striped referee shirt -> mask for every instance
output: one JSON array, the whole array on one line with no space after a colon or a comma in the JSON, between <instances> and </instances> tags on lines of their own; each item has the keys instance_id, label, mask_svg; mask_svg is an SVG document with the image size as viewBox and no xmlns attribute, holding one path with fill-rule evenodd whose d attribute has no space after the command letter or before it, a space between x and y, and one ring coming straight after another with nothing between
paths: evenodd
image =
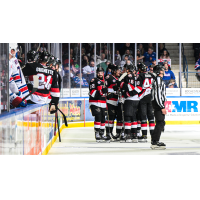
<instances>
[{"instance_id":1,"label":"striped referee shirt","mask_svg":"<svg viewBox=\"0 0 200 200\"><path fill-rule=\"evenodd\" d=\"M166 98L166 86L164 82L160 76L157 76L154 82L153 81L152 94L152 101L155 100L160 108L163 109L165 108L165 105L164 104L167 99Z\"/></svg>"}]
</instances>

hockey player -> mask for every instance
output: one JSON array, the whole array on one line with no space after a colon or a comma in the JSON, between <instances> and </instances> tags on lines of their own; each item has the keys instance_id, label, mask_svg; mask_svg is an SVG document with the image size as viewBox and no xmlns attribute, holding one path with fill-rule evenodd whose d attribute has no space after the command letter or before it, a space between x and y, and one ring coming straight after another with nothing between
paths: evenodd
<instances>
[{"instance_id":1,"label":"hockey player","mask_svg":"<svg viewBox=\"0 0 200 200\"><path fill-rule=\"evenodd\" d=\"M158 64L155 68L154 66L154 71L157 75L156 79L153 84L152 95L152 103L154 110L154 112L156 123L155 129L151 135L151 148L154 149L166 149L166 145L164 143L160 142L159 142L161 134L161 130L162 132L164 130L165 122L166 109L164 104L166 100L166 87L164 82L162 79L162 78L164 75L164 70L163 66L159 65Z\"/></svg>"},{"instance_id":2,"label":"hockey player","mask_svg":"<svg viewBox=\"0 0 200 200\"><path fill-rule=\"evenodd\" d=\"M52 69L46 66L46 65L49 60L49 53L45 51L43 51L40 56L41 63L30 64L24 68L26 71L25 75L30 77L33 75L37 75L39 80L39 86L37 91L30 95L31 99L29 102L29 103L38 104L42 104L49 103L49 97L51 94L52 101L51 99L50 106L50 111L56 112L59 99L60 95L59 85L58 84L58 79L55 70Z\"/></svg>"},{"instance_id":3,"label":"hockey player","mask_svg":"<svg viewBox=\"0 0 200 200\"><path fill-rule=\"evenodd\" d=\"M20 97L23 98L29 94L28 87L27 87L25 79L23 74L19 63L16 57L15 56L17 49L17 43L9 43L9 62L12 67L13 74L11 75L14 81L15 82L20 93ZM29 98L28 96L27 101Z\"/></svg>"},{"instance_id":4,"label":"hockey player","mask_svg":"<svg viewBox=\"0 0 200 200\"><path fill-rule=\"evenodd\" d=\"M136 116L137 108L139 103L139 99L138 94L139 93L142 91L142 84L141 79L139 76L138 79L137 79L133 72L135 71L135 68L132 66L134 65L127 65L127 75L124 79L124 83L123 81L120 85L120 87L123 92L122 94L123 94L125 98L124 107L124 116L125 134L125 138L121 137L121 141L119 142L138 142L137 135L137 120Z\"/></svg>"},{"instance_id":5,"label":"hockey player","mask_svg":"<svg viewBox=\"0 0 200 200\"><path fill-rule=\"evenodd\" d=\"M110 138L106 138L108 137L104 136L105 124L105 117L107 109L106 106L106 95L108 90L107 89L105 86L104 79L104 70L102 67L98 67L96 72L97 76L98 77L94 78L90 81L89 88L89 104L91 111L92 115L95 117L94 126L94 127L96 142L110 142Z\"/></svg>"},{"instance_id":6,"label":"hockey player","mask_svg":"<svg viewBox=\"0 0 200 200\"><path fill-rule=\"evenodd\" d=\"M15 79L19 80L20 81L21 81L20 77L18 73L15 68L12 67L12 62L9 61L9 90L10 102L10 106L11 108L18 107L25 107L27 106L27 102L26 100L22 101L23 98L20 91L19 90L13 78L13 75L15 75Z\"/></svg>"},{"instance_id":7,"label":"hockey player","mask_svg":"<svg viewBox=\"0 0 200 200\"><path fill-rule=\"evenodd\" d=\"M26 82L29 92L31 92L31 91L33 87L33 75L37 75L36 68L38 66L40 66L40 64L36 62L37 58L37 52L33 50L30 50L27 54L27 61L28 61L24 67L23 66L22 71L24 75Z\"/></svg>"},{"instance_id":8,"label":"hockey player","mask_svg":"<svg viewBox=\"0 0 200 200\"><path fill-rule=\"evenodd\" d=\"M117 91L116 91L112 88L117 85L115 84L118 82L118 78L120 77L121 70L119 66L111 65L111 64L108 66L111 70L111 74L106 76L105 80L106 86L108 89L107 101L108 113L106 121L106 136L111 139L110 134L112 135L113 139L117 139L117 138L113 136L113 133L114 121L117 115L118 101L118 95ZM119 131L121 131L121 128L119 128ZM119 127L119 123L117 126ZM117 137L119 137L118 134ZM122 127L122 124L121 125Z\"/></svg>"},{"instance_id":9,"label":"hockey player","mask_svg":"<svg viewBox=\"0 0 200 200\"><path fill-rule=\"evenodd\" d=\"M139 73L140 80L142 81L142 89L141 93L139 93L140 102L139 105L139 112L141 123L142 137L139 138L139 141L142 142L147 142L147 119L148 117L150 134L152 134L153 131L155 126L154 119L153 109L151 101L151 95L152 83L155 78L155 77L152 73L148 72L146 72L146 66L142 63L141 63L138 65Z\"/></svg>"}]
</instances>

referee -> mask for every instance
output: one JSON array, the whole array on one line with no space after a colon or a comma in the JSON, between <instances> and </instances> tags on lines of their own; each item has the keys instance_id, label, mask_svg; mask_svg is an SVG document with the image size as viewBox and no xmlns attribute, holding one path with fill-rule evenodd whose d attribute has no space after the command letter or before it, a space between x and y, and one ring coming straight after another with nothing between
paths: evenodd
<instances>
[{"instance_id":1,"label":"referee","mask_svg":"<svg viewBox=\"0 0 200 200\"><path fill-rule=\"evenodd\" d=\"M154 149L166 149L166 145L164 143L160 142L159 142L161 134L161 131L164 131L165 121L166 110L164 104L166 100L166 87L164 82L162 79L162 78L164 75L164 70L163 66L159 65L156 65L153 70L154 72L157 76L152 86L152 103L154 111L155 120L156 124L155 128L151 136L151 148Z\"/></svg>"}]
</instances>

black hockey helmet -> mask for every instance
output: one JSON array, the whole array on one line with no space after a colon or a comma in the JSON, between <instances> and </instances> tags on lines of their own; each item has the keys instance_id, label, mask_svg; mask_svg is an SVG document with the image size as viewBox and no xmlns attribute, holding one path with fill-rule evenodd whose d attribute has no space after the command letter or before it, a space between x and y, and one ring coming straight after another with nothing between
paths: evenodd
<instances>
[{"instance_id":1,"label":"black hockey helmet","mask_svg":"<svg viewBox=\"0 0 200 200\"><path fill-rule=\"evenodd\" d=\"M136 67L131 64L129 65L126 64L126 70L130 70L128 71L132 72L136 70Z\"/></svg>"},{"instance_id":2,"label":"black hockey helmet","mask_svg":"<svg viewBox=\"0 0 200 200\"><path fill-rule=\"evenodd\" d=\"M61 65L61 60L58 58L56 58L56 64Z\"/></svg>"},{"instance_id":3,"label":"black hockey helmet","mask_svg":"<svg viewBox=\"0 0 200 200\"><path fill-rule=\"evenodd\" d=\"M108 72L108 69L111 69L111 74L115 74L113 73L117 71L117 70L121 70L121 67L117 65L109 64L107 70Z\"/></svg>"},{"instance_id":4,"label":"black hockey helmet","mask_svg":"<svg viewBox=\"0 0 200 200\"><path fill-rule=\"evenodd\" d=\"M48 62L50 58L50 55L48 51L43 51L40 56L41 61L44 62Z\"/></svg>"},{"instance_id":5,"label":"black hockey helmet","mask_svg":"<svg viewBox=\"0 0 200 200\"><path fill-rule=\"evenodd\" d=\"M97 68L96 73L97 75L98 73L99 72L104 72L104 70L101 66Z\"/></svg>"},{"instance_id":6,"label":"black hockey helmet","mask_svg":"<svg viewBox=\"0 0 200 200\"><path fill-rule=\"evenodd\" d=\"M36 51L32 50L30 50L27 54L27 58L28 62L31 62L36 60L36 55L37 55Z\"/></svg>"},{"instance_id":7,"label":"black hockey helmet","mask_svg":"<svg viewBox=\"0 0 200 200\"><path fill-rule=\"evenodd\" d=\"M156 65L153 69L153 72L158 75L160 74L160 71L164 71L164 69L165 71L164 66L160 65Z\"/></svg>"},{"instance_id":8,"label":"black hockey helmet","mask_svg":"<svg viewBox=\"0 0 200 200\"><path fill-rule=\"evenodd\" d=\"M140 64L139 62L137 66L138 68L139 69L142 71L146 71L146 65L144 63L140 62Z\"/></svg>"},{"instance_id":9,"label":"black hockey helmet","mask_svg":"<svg viewBox=\"0 0 200 200\"><path fill-rule=\"evenodd\" d=\"M55 60L56 62L56 57L54 55L50 54L49 56L49 60L47 64L47 66L51 65Z\"/></svg>"}]
</instances>

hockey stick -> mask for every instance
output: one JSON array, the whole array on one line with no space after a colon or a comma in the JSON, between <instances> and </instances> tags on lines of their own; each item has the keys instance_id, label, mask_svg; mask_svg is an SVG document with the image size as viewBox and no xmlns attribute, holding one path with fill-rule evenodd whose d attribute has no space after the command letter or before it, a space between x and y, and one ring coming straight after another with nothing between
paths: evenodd
<instances>
[{"instance_id":1,"label":"hockey stick","mask_svg":"<svg viewBox=\"0 0 200 200\"><path fill-rule=\"evenodd\" d=\"M124 120L124 113L123 106L122 97L122 93L119 87L120 93L119 91L119 95L121 100L121 107L122 115L123 127L125 127ZM126 71L119 79L119 81L123 80L123 78L127 75Z\"/></svg>"},{"instance_id":2,"label":"hockey stick","mask_svg":"<svg viewBox=\"0 0 200 200\"><path fill-rule=\"evenodd\" d=\"M34 75L33 78L34 83L32 91L26 96L21 100L24 101L24 100L35 92L37 91L39 84L39 80L37 75Z\"/></svg>"},{"instance_id":3,"label":"hockey stick","mask_svg":"<svg viewBox=\"0 0 200 200\"><path fill-rule=\"evenodd\" d=\"M55 112L55 123L54 132L54 136L56 136L56 125L57 121L56 114Z\"/></svg>"},{"instance_id":4,"label":"hockey stick","mask_svg":"<svg viewBox=\"0 0 200 200\"><path fill-rule=\"evenodd\" d=\"M109 132L108 135L110 133L109 120L108 105L107 107L107 113L108 127ZM104 87L106 87L105 84L104 73L103 73ZM108 94L105 95L106 103L107 105L107 96L106 98L107 95Z\"/></svg>"},{"instance_id":5,"label":"hockey stick","mask_svg":"<svg viewBox=\"0 0 200 200\"><path fill-rule=\"evenodd\" d=\"M58 109L63 116L65 124L65 126L69 127L68 126L67 121L65 114L58 108Z\"/></svg>"},{"instance_id":6,"label":"hockey stick","mask_svg":"<svg viewBox=\"0 0 200 200\"><path fill-rule=\"evenodd\" d=\"M56 111L55 116L57 121L58 127L58 132L59 138L59 142L61 142L60 130L59 125L58 117L58 113Z\"/></svg>"},{"instance_id":7,"label":"hockey stick","mask_svg":"<svg viewBox=\"0 0 200 200\"><path fill-rule=\"evenodd\" d=\"M127 72L125 72L119 79L120 82L127 74Z\"/></svg>"}]
</instances>

